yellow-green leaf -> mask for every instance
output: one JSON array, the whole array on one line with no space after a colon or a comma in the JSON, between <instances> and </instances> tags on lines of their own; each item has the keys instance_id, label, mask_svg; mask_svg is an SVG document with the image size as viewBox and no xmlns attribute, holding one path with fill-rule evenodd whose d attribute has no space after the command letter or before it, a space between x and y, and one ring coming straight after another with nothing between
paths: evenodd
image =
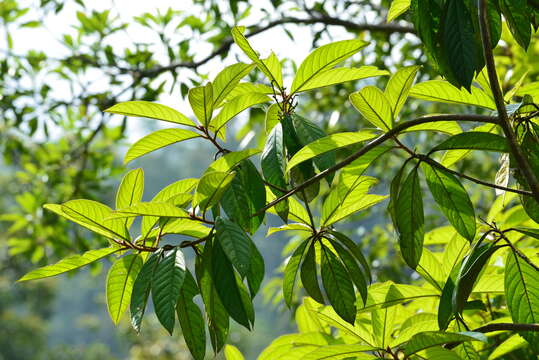
<instances>
[{"instance_id":1,"label":"yellow-green leaf","mask_svg":"<svg viewBox=\"0 0 539 360\"><path fill-rule=\"evenodd\" d=\"M213 105L215 108L221 106L225 99L228 94L239 84L240 80L250 73L254 67L254 64L246 64L241 62L228 66L218 74L215 78L213 82Z\"/></svg>"},{"instance_id":2,"label":"yellow-green leaf","mask_svg":"<svg viewBox=\"0 0 539 360\"><path fill-rule=\"evenodd\" d=\"M213 100L213 87L211 81L204 86L201 86L190 89L188 96L189 101L192 109L195 115L200 122L203 126L207 126L212 118L214 101Z\"/></svg>"},{"instance_id":3,"label":"yellow-green leaf","mask_svg":"<svg viewBox=\"0 0 539 360\"><path fill-rule=\"evenodd\" d=\"M411 2L411 0L392 0L390 8L387 17L387 21L388 23L392 21L404 13L409 9Z\"/></svg>"},{"instance_id":4,"label":"yellow-green leaf","mask_svg":"<svg viewBox=\"0 0 539 360\"><path fill-rule=\"evenodd\" d=\"M320 73L306 81L300 90L295 91L297 92L301 92L346 82L351 81L359 80L371 77L389 75L389 72L377 68L373 66L364 66L357 68L347 68L343 67L327 70Z\"/></svg>"},{"instance_id":5,"label":"yellow-green leaf","mask_svg":"<svg viewBox=\"0 0 539 360\"><path fill-rule=\"evenodd\" d=\"M410 66L399 69L394 75L391 76L384 93L390 104L394 118L396 118L407 99L408 95L420 66ZM397 0L392 3L392 8L395 3L400 1ZM408 0L408 5L410 1Z\"/></svg>"},{"instance_id":6,"label":"yellow-green leaf","mask_svg":"<svg viewBox=\"0 0 539 360\"><path fill-rule=\"evenodd\" d=\"M471 93L464 88L460 89L457 88L446 81L440 80L429 80L431 81L422 82L417 84L411 89L410 94L413 97L424 100L453 104L460 104L477 106L493 110L497 110L494 101L482 90L473 86L471 88Z\"/></svg>"},{"instance_id":7,"label":"yellow-green leaf","mask_svg":"<svg viewBox=\"0 0 539 360\"><path fill-rule=\"evenodd\" d=\"M226 172L212 171L213 172L208 172L202 177L197 185L193 202L193 207L199 206L204 211L214 205L219 201L226 189L233 179L235 175L235 172L230 173Z\"/></svg>"},{"instance_id":8,"label":"yellow-green leaf","mask_svg":"<svg viewBox=\"0 0 539 360\"><path fill-rule=\"evenodd\" d=\"M393 117L390 103L389 102L383 92L379 89L373 86L367 86L361 90L350 95L350 100L353 105L365 118L368 121L375 126L385 131L390 130L393 126Z\"/></svg>"},{"instance_id":9,"label":"yellow-green leaf","mask_svg":"<svg viewBox=\"0 0 539 360\"><path fill-rule=\"evenodd\" d=\"M194 127L195 125L188 117L174 109L167 106L146 101L130 101L117 104L103 111L127 116L142 117L165 121Z\"/></svg>"}]
</instances>

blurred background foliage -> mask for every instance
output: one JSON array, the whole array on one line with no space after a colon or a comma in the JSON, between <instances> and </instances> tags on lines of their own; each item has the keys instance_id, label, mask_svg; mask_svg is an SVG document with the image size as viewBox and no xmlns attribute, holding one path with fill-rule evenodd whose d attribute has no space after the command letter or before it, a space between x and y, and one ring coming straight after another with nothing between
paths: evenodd
<instances>
[{"instance_id":1,"label":"blurred background foliage","mask_svg":"<svg viewBox=\"0 0 539 360\"><path fill-rule=\"evenodd\" d=\"M181 335L168 336L151 315L142 335L137 337L125 321L115 330L107 316L104 298L102 264L78 273L19 286L13 282L29 269L91 248L104 241L42 209L43 203L59 203L76 198L94 199L110 204L121 174L127 171L120 161L126 145L156 125L151 122L131 121L101 111L119 101L136 100L157 101L180 109L185 106L186 92L237 59L240 53L232 44L229 31L234 24L245 25L258 49L268 52L273 49L291 71L311 48L338 39L360 37L372 43L353 60L356 65L373 65L392 71L401 66L422 65L419 80L436 78L406 17L387 25L385 21L390 1L330 0L210 0L154 1L150 6L128 1L39 0L2 0L0 8L0 189L0 359L189 359ZM280 300L279 268L290 247L282 234L263 240L262 229L255 240L266 260L266 289L257 300L257 324L253 334L236 328L230 338L250 360L276 336L294 329L292 312L285 311ZM359 215L341 229L361 240L377 280L409 283L417 279L396 254L395 237L383 205ZM134 161L133 167L143 167L146 175L146 198L151 198L161 187L183 177L198 177L213 158L212 150L204 143L194 141ZM363 128L365 121L348 105L347 96L365 84L347 83L300 96L298 111L322 125L330 132ZM526 55L506 33L497 54L503 86L509 88L527 72L528 81L537 81L539 68L531 66L539 57L538 42L533 42ZM235 147L258 141L256 134L264 129L264 109L252 109L249 115L236 122ZM459 162L459 170L477 177L491 176L498 158L484 154ZM391 154L387 161L377 163L370 171L381 180L380 188L385 190L402 160ZM413 102L404 109L403 119L451 110L447 105ZM494 198L494 191L471 191L478 208L487 211ZM408 137L409 146L421 148L425 134ZM437 217L429 216L429 227L440 225ZM383 86L387 79L376 78L376 85ZM459 108L461 112L478 111ZM261 76L255 72L250 80Z\"/></svg>"}]
</instances>

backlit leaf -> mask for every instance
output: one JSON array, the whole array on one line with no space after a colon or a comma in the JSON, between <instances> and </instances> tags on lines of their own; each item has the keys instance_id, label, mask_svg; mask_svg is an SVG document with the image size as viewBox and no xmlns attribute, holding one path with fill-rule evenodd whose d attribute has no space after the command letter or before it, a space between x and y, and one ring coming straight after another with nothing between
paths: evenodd
<instances>
[{"instance_id":1,"label":"backlit leaf","mask_svg":"<svg viewBox=\"0 0 539 360\"><path fill-rule=\"evenodd\" d=\"M167 106L147 101L130 101L119 103L103 111L127 116L143 117L191 126L193 127L196 125L188 117L177 111Z\"/></svg>"},{"instance_id":2,"label":"backlit leaf","mask_svg":"<svg viewBox=\"0 0 539 360\"><path fill-rule=\"evenodd\" d=\"M350 95L350 100L353 106L363 115L366 120L378 128L386 131L392 128L394 120L391 105L387 98L381 90L373 86L367 86L361 90Z\"/></svg>"}]
</instances>

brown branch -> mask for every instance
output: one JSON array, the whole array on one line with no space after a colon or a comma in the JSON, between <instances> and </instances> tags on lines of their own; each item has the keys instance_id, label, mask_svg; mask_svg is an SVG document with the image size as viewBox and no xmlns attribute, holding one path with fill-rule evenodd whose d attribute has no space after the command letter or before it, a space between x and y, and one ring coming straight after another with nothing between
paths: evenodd
<instances>
[{"instance_id":1,"label":"brown branch","mask_svg":"<svg viewBox=\"0 0 539 360\"><path fill-rule=\"evenodd\" d=\"M349 156L339 163L321 172L292 189L282 196L269 203L251 216L257 216L284 200L298 192L319 181L328 175L335 172L348 165L369 151L380 145L386 141L391 139L403 131L411 127L427 123L445 121L465 121L489 123L498 124L498 117L479 115L454 114L450 115L440 115L428 116L400 123L393 128L369 143L353 154Z\"/></svg>"},{"instance_id":2,"label":"brown branch","mask_svg":"<svg viewBox=\"0 0 539 360\"><path fill-rule=\"evenodd\" d=\"M415 34L414 28L410 26L403 26L395 24L388 24L384 23L376 24L360 24L345 20L328 16L319 16L305 19L291 17L287 17L270 22L264 26L255 28L245 36L249 38L278 26L288 24L302 24L306 25L321 24L341 26L350 31L360 32L363 31L407 34L405 33ZM223 55L228 51L234 42L231 37L222 42L220 46L207 56L197 61L179 62L144 70L136 70L125 68L118 68L123 72L130 72L136 74L139 78L146 77L153 77L162 73L180 68L185 68L196 69L218 56Z\"/></svg>"},{"instance_id":3,"label":"brown branch","mask_svg":"<svg viewBox=\"0 0 539 360\"><path fill-rule=\"evenodd\" d=\"M519 145L515 132L511 125L505 106L504 98L500 86L496 70L493 52L491 46L491 38L487 7L487 0L480 0L478 13L482 43L490 85L496 105L499 119L499 124L502 129L504 134L508 141L511 153L515 159L521 172L526 180L535 200L539 202L539 182L528 161Z\"/></svg>"}]
</instances>

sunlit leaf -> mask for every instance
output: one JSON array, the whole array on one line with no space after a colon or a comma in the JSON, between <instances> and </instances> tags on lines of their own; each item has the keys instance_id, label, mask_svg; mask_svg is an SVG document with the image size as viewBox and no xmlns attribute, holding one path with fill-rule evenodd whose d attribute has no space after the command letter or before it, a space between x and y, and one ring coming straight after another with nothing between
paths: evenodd
<instances>
[{"instance_id":1,"label":"sunlit leaf","mask_svg":"<svg viewBox=\"0 0 539 360\"><path fill-rule=\"evenodd\" d=\"M347 68L343 67L327 70L317 74L305 82L303 86L295 92L302 92L314 89L338 84L346 82L358 80L378 76L388 75L389 73L384 70L380 70L373 66L364 66L357 68Z\"/></svg>"},{"instance_id":2,"label":"sunlit leaf","mask_svg":"<svg viewBox=\"0 0 539 360\"><path fill-rule=\"evenodd\" d=\"M211 81L204 86L195 87L190 89L188 96L189 102L194 113L197 118L203 126L207 126L210 122L213 112L214 108L213 91L213 87Z\"/></svg>"},{"instance_id":3,"label":"sunlit leaf","mask_svg":"<svg viewBox=\"0 0 539 360\"><path fill-rule=\"evenodd\" d=\"M373 125L385 131L390 130L393 126L394 119L391 106L387 98L381 90L373 86L368 86L357 92L351 94L349 98L353 106L363 115L365 119Z\"/></svg>"},{"instance_id":4,"label":"sunlit leaf","mask_svg":"<svg viewBox=\"0 0 539 360\"><path fill-rule=\"evenodd\" d=\"M494 102L484 91L476 87L471 86L471 93L464 89L459 89L447 82L442 80L431 80L419 83L412 87L410 94L413 97L424 100L453 104L457 104L472 105L494 110L496 109Z\"/></svg>"},{"instance_id":5,"label":"sunlit leaf","mask_svg":"<svg viewBox=\"0 0 539 360\"><path fill-rule=\"evenodd\" d=\"M199 289L193 277L189 271L187 271L184 282L182 286L176 307L177 314L182 330L182 334L191 354L195 360L203 360L205 356L206 343L205 320L197 304L193 300L194 297L199 294Z\"/></svg>"},{"instance_id":6,"label":"sunlit leaf","mask_svg":"<svg viewBox=\"0 0 539 360\"><path fill-rule=\"evenodd\" d=\"M114 324L118 324L122 316L129 306L134 283L137 276L143 265L143 261L141 256L137 254L129 254L115 261L108 272L106 283L106 291L107 307L111 318Z\"/></svg>"},{"instance_id":7,"label":"sunlit leaf","mask_svg":"<svg viewBox=\"0 0 539 360\"><path fill-rule=\"evenodd\" d=\"M196 125L188 117L177 111L167 106L147 101L130 101L119 103L103 111L128 116L143 117L191 126L193 127Z\"/></svg>"},{"instance_id":8,"label":"sunlit leaf","mask_svg":"<svg viewBox=\"0 0 539 360\"><path fill-rule=\"evenodd\" d=\"M410 66L408 67L404 67L400 69L394 74L390 78L385 90L384 93L390 105L394 119L397 118L399 113L407 99L416 75L420 68L419 66ZM400 11L405 11L410 4L410 0L401 1L401 0L393 1L388 16L388 22L391 21L390 17L392 16L391 12L398 9L397 13ZM393 14L395 17L401 14L396 14L398 15ZM399 7L399 5L404 7Z\"/></svg>"}]
</instances>

